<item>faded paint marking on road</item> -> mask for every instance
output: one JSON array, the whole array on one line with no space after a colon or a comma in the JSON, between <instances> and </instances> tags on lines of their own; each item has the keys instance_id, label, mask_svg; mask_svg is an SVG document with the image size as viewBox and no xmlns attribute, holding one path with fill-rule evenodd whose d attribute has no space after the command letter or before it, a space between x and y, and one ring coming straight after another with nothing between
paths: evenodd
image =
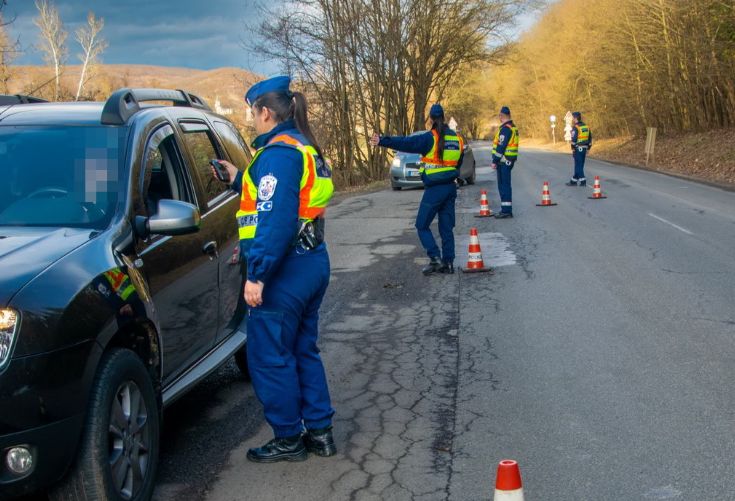
<instances>
[{"instance_id":1,"label":"faded paint marking on road","mask_svg":"<svg viewBox=\"0 0 735 501\"><path fill-rule=\"evenodd\" d=\"M509 249L510 245L502 233L487 232L489 233L479 233L478 237L480 242L483 259L486 265L497 267L515 265L517 262L517 256ZM467 262L469 238L468 236L462 236L456 245L457 251L457 262L461 264Z\"/></svg>"},{"instance_id":2,"label":"faded paint marking on road","mask_svg":"<svg viewBox=\"0 0 735 501\"><path fill-rule=\"evenodd\" d=\"M652 213L648 213L648 215L652 217L681 231L689 235L693 235L694 234L690 231L667 220L656 215Z\"/></svg>"}]
</instances>

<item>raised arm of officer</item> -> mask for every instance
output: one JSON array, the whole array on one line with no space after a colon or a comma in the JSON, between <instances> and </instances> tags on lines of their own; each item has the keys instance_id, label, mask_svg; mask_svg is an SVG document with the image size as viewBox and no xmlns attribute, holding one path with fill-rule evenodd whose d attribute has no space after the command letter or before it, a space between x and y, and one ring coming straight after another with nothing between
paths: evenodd
<instances>
[{"instance_id":1,"label":"raised arm of officer","mask_svg":"<svg viewBox=\"0 0 735 501\"><path fill-rule=\"evenodd\" d=\"M267 284L269 278L278 267L279 263L287 254L297 235L299 228L298 212L299 208L299 191L303 168L294 168L303 165L303 156L297 149L273 146L263 152L256 164L258 172L253 172L253 183L258 186L257 206L258 220L255 236L248 254L248 281L255 283L260 282Z\"/></svg>"},{"instance_id":2,"label":"raised arm of officer","mask_svg":"<svg viewBox=\"0 0 735 501\"><path fill-rule=\"evenodd\" d=\"M393 149L399 151L409 153L413 153L425 155L432 150L434 143L433 135L429 130L426 133L409 136L379 136L375 134L370 142L374 146L379 146Z\"/></svg>"}]
</instances>

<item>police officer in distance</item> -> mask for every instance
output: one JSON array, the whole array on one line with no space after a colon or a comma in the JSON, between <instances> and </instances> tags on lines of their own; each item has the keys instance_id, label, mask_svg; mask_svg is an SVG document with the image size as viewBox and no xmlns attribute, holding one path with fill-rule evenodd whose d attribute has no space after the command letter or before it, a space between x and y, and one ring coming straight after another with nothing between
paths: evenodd
<instances>
[{"instance_id":1,"label":"police officer in distance","mask_svg":"<svg viewBox=\"0 0 735 501\"><path fill-rule=\"evenodd\" d=\"M571 133L571 145L574 162L574 173L570 181L564 184L571 186L586 186L586 179L584 171L584 167L586 155L591 148L592 142L592 134L588 126L582 120L581 112L572 112L573 120L573 127Z\"/></svg>"},{"instance_id":2,"label":"police officer in distance","mask_svg":"<svg viewBox=\"0 0 735 501\"><path fill-rule=\"evenodd\" d=\"M492 168L496 170L499 194L501 201L501 211L494 216L500 219L513 217L512 206L512 196L511 173L518 156L519 140L519 134L517 128L512 120L510 110L507 106L503 106L500 111L499 116L501 124L497 131L493 142L492 157Z\"/></svg>"},{"instance_id":3,"label":"police officer in distance","mask_svg":"<svg viewBox=\"0 0 735 501\"><path fill-rule=\"evenodd\" d=\"M252 146L258 150L243 173L229 162L222 161L233 181L232 188L241 193L240 209L237 214L242 255L247 258L247 279L244 289L244 297L249 307L247 322L248 344L248 363L255 393L263 405L266 419L274 431L274 439L260 447L248 450L247 458L254 462L299 461L307 459L307 451L324 457L337 453L332 434L332 409L325 373L317 345L319 308L327 288L330 274L329 258L323 234L324 211L333 193L331 174L308 123L306 100L302 94L290 90L290 78L283 76L261 81L250 88L245 98L252 111L258 136Z\"/></svg>"},{"instance_id":4,"label":"police officer in distance","mask_svg":"<svg viewBox=\"0 0 735 501\"><path fill-rule=\"evenodd\" d=\"M420 205L415 224L420 241L430 259L429 264L421 270L425 276L434 273L454 273L455 251L453 229L455 225L455 203L457 195L456 181L463 156L464 140L445 123L444 109L438 103L431 106L429 115L432 122L431 130L423 134L411 136L384 136L374 135L371 140L371 145L385 147L404 152L422 154L422 165L420 172L425 189ZM442 251L438 247L431 230L430 225L438 213L438 223L442 244Z\"/></svg>"}]
</instances>

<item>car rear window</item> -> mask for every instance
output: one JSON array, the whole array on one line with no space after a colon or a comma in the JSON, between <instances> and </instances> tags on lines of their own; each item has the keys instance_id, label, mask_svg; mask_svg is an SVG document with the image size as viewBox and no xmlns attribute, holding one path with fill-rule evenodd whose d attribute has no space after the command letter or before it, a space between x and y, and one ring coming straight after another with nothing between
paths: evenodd
<instances>
[{"instance_id":1,"label":"car rear window","mask_svg":"<svg viewBox=\"0 0 735 501\"><path fill-rule=\"evenodd\" d=\"M82 127L78 126L1 126L0 131L0 177L3 181L0 185L0 226L43 226L76 227L103 229L110 223L119 195L121 146L124 141L125 129L99 126Z\"/></svg>"}]
</instances>

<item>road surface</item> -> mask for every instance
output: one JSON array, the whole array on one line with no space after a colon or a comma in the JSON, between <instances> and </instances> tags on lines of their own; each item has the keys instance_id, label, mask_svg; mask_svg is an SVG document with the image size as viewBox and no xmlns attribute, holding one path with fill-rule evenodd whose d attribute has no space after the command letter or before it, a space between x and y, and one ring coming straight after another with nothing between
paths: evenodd
<instances>
[{"instance_id":1,"label":"road surface","mask_svg":"<svg viewBox=\"0 0 735 501\"><path fill-rule=\"evenodd\" d=\"M241 379L233 363L224 367L167 411L156 499L246 500L492 500L496 464L506 457L519 461L527 500L731 499L735 497L735 390L735 193L667 176L587 159L588 188L562 186L572 172L572 156L524 149L513 172L514 220L477 219L480 189L488 189L493 211L500 208L487 142L474 145L478 166L477 185L461 188L457 206L457 264L465 265L469 228L478 227L484 260L496 269L494 274L422 276L419 269L426 261L412 225L422 190L382 191L348 197L330 209L327 229L333 268L331 285L321 313L321 346L336 411L337 456L298 463L263 465L247 462L245 452L272 437L249 384ZM607 200L590 200L592 176L600 174ZM538 207L543 181L549 181L555 207Z\"/></svg>"}]
</instances>

